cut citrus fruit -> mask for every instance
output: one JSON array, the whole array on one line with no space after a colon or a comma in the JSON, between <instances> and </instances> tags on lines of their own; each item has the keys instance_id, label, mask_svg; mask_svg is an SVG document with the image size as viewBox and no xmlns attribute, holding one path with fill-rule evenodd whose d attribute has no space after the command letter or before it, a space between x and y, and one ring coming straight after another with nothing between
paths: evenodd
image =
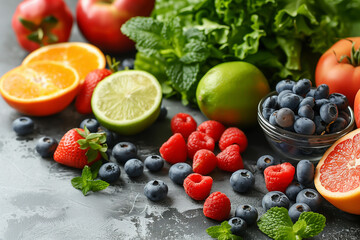
<instances>
[{"instance_id":1,"label":"cut citrus fruit","mask_svg":"<svg viewBox=\"0 0 360 240\"><path fill-rule=\"evenodd\" d=\"M45 46L38 49L32 52L23 60L23 64L31 63L37 61L54 61L59 62L72 67L77 71L80 79L81 84L84 80L86 75L92 70L105 68L106 64L105 56L98 48L93 45L87 43L75 42L67 42L65 43L59 43Z\"/></svg>"},{"instance_id":2,"label":"cut citrus fruit","mask_svg":"<svg viewBox=\"0 0 360 240\"><path fill-rule=\"evenodd\" d=\"M94 115L102 125L109 129L124 135L132 135L140 132L152 124L157 118L160 112L160 109L162 97L162 92L160 84L154 76L144 71L132 70L126 70L124 71L117 72L107 77L99 83L94 90L92 97L91 104Z\"/></svg>"},{"instance_id":3,"label":"cut citrus fruit","mask_svg":"<svg viewBox=\"0 0 360 240\"><path fill-rule=\"evenodd\" d=\"M346 212L354 214L360 214L360 133L360 129L356 129L338 140L327 150L317 166L314 180L316 189L323 197L336 207Z\"/></svg>"},{"instance_id":4,"label":"cut citrus fruit","mask_svg":"<svg viewBox=\"0 0 360 240\"><path fill-rule=\"evenodd\" d=\"M0 92L4 99L8 104L22 113L35 116L44 116L53 114L59 112L68 106L75 97L77 93L79 82L79 77L76 71L72 68L56 62L51 62L39 61L26 65L22 65L11 70L2 76L0 80Z\"/></svg>"}]
</instances>

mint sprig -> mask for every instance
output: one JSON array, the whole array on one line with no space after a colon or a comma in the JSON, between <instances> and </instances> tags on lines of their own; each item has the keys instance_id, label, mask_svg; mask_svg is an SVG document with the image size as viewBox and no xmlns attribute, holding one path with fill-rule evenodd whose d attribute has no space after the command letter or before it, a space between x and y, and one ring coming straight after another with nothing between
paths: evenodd
<instances>
[{"instance_id":1,"label":"mint sprig","mask_svg":"<svg viewBox=\"0 0 360 240\"><path fill-rule=\"evenodd\" d=\"M94 180L97 176L101 163L99 160L98 162L94 163L92 167L91 168L87 165L83 168L81 177L74 177L71 181L73 187L82 191L83 195L86 196L89 191L97 192L107 188L110 184L102 180Z\"/></svg>"},{"instance_id":2,"label":"mint sprig","mask_svg":"<svg viewBox=\"0 0 360 240\"><path fill-rule=\"evenodd\" d=\"M215 238L219 240L241 240L243 239L239 236L232 234L231 229L231 227L228 221L223 221L221 224L221 225L209 227L206 231L212 238Z\"/></svg>"},{"instance_id":3,"label":"mint sprig","mask_svg":"<svg viewBox=\"0 0 360 240\"><path fill-rule=\"evenodd\" d=\"M300 216L297 222L293 224L288 214L288 209L281 207L273 207L266 212L260 219L257 224L260 230L267 235L272 238L276 240L300 240L304 238L309 238L313 237L317 235L322 231L325 226L326 218L321 214L313 212L303 212Z\"/></svg>"}]
</instances>

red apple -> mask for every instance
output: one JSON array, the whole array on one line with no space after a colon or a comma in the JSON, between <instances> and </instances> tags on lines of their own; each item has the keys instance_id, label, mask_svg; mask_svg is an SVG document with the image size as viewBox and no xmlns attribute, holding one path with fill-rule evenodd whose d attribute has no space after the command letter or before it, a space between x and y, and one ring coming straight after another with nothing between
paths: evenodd
<instances>
[{"instance_id":1,"label":"red apple","mask_svg":"<svg viewBox=\"0 0 360 240\"><path fill-rule=\"evenodd\" d=\"M134 50L134 42L124 35L122 33L120 29L123 24L132 17L139 16L149 16L154 8L155 0L79 0L77 6L76 12L77 24L83 36L91 43L98 47L106 53L117 54Z\"/></svg>"}]
</instances>

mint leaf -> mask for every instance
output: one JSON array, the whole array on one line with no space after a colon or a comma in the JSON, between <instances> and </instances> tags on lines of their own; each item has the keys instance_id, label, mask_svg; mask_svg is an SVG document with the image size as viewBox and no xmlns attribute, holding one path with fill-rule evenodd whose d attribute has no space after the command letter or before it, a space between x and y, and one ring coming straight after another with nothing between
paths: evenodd
<instances>
[{"instance_id":1,"label":"mint leaf","mask_svg":"<svg viewBox=\"0 0 360 240\"><path fill-rule=\"evenodd\" d=\"M301 236L304 232L306 228L307 225L305 221L303 220L298 220L293 226L293 230L295 234Z\"/></svg>"},{"instance_id":2,"label":"mint leaf","mask_svg":"<svg viewBox=\"0 0 360 240\"><path fill-rule=\"evenodd\" d=\"M97 192L98 191L105 189L110 185L106 182L101 180L94 180L97 176L99 169L101 165L101 161L97 161L99 162L95 162L91 168L90 167L86 165L83 170L82 173L81 177L74 177L71 181L73 187L82 191L83 195L86 196L89 191Z\"/></svg>"},{"instance_id":3,"label":"mint leaf","mask_svg":"<svg viewBox=\"0 0 360 240\"><path fill-rule=\"evenodd\" d=\"M109 183L106 182L102 180L94 180L90 182L90 187L91 191L95 192L105 189L109 186Z\"/></svg>"},{"instance_id":4,"label":"mint leaf","mask_svg":"<svg viewBox=\"0 0 360 240\"><path fill-rule=\"evenodd\" d=\"M210 227L205 231L213 238L215 238L219 240L241 240L243 239L239 236L232 234L231 229L231 227L228 221L223 221L220 226L214 226Z\"/></svg>"},{"instance_id":5,"label":"mint leaf","mask_svg":"<svg viewBox=\"0 0 360 240\"><path fill-rule=\"evenodd\" d=\"M273 207L268 210L265 214L263 214L257 224L260 230L267 235L272 238L276 240L279 239L286 239L287 236L288 238L289 239L295 239L295 237L291 236L293 232L293 224L288 214L288 210L285 208Z\"/></svg>"},{"instance_id":6,"label":"mint leaf","mask_svg":"<svg viewBox=\"0 0 360 240\"><path fill-rule=\"evenodd\" d=\"M308 238L313 237L317 235L321 232L322 232L325 226L326 218L321 214L313 212L303 212L300 216L298 221L303 221L306 223L306 227L304 231L301 235L299 234L302 238Z\"/></svg>"}]
</instances>

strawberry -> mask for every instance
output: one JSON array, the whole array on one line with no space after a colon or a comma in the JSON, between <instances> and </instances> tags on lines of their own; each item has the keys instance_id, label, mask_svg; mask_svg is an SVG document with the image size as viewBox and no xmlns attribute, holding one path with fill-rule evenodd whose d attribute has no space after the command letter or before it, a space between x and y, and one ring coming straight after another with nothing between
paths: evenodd
<instances>
[{"instance_id":1,"label":"strawberry","mask_svg":"<svg viewBox=\"0 0 360 240\"><path fill-rule=\"evenodd\" d=\"M106 141L106 137L105 133L90 133L86 127L86 125L84 129L78 128L70 129L61 139L55 151L54 156L54 160L59 163L67 166L82 169L85 165L90 165L99 160L100 160L101 156L107 159L106 151L107 149Z\"/></svg>"},{"instance_id":2,"label":"strawberry","mask_svg":"<svg viewBox=\"0 0 360 240\"><path fill-rule=\"evenodd\" d=\"M80 86L78 95L75 102L75 106L77 111L82 114L91 114L92 112L91 103L91 99L94 89L100 81L104 79L106 77L112 74L112 71L107 69L96 69L87 74L84 83Z\"/></svg>"}]
</instances>

